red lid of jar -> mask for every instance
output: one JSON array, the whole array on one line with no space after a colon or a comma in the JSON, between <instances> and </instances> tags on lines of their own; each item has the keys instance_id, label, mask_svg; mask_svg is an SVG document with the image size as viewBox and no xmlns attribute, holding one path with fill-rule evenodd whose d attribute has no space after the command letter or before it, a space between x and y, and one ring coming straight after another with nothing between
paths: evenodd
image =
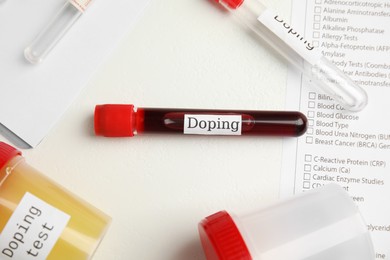
<instances>
[{"instance_id":1,"label":"red lid of jar","mask_svg":"<svg viewBox=\"0 0 390 260\"><path fill-rule=\"evenodd\" d=\"M98 105L95 107L94 120L94 124L95 134L99 136L114 137L130 137L134 136L134 105L108 104L106 105Z\"/></svg>"},{"instance_id":2,"label":"red lid of jar","mask_svg":"<svg viewBox=\"0 0 390 260\"><path fill-rule=\"evenodd\" d=\"M242 237L236 225L230 215L226 211L222 211L205 218L205 219L200 222L198 228L201 241L207 260L251 260L252 258L243 238Z\"/></svg>"},{"instance_id":3,"label":"red lid of jar","mask_svg":"<svg viewBox=\"0 0 390 260\"><path fill-rule=\"evenodd\" d=\"M22 154L20 151L13 147L3 142L0 142L0 169L1 169L14 157Z\"/></svg>"}]
</instances>

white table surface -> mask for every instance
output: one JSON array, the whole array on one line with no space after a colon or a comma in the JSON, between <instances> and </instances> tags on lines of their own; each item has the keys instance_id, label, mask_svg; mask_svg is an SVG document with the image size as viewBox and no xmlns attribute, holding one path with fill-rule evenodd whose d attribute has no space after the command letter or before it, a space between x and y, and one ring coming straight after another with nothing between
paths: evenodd
<instances>
[{"instance_id":1,"label":"white table surface","mask_svg":"<svg viewBox=\"0 0 390 260\"><path fill-rule=\"evenodd\" d=\"M113 221L94 258L98 260L128 259L147 260L178 260L205 259L200 243L197 228L198 222L205 217L220 210L226 210L237 213L249 211L278 198L281 164L282 138L243 137L242 138L157 135L118 139L95 137L93 133L93 113L95 104L114 103L132 103L140 107L283 110L284 106L287 69L284 61L236 21L232 16L210 0L152 0L151 4L133 30L129 33L92 78L77 99L37 148L23 151L28 162L43 173L102 210L112 217ZM290 0L265 0L264 3L285 17L290 18Z\"/></svg>"}]
</instances>

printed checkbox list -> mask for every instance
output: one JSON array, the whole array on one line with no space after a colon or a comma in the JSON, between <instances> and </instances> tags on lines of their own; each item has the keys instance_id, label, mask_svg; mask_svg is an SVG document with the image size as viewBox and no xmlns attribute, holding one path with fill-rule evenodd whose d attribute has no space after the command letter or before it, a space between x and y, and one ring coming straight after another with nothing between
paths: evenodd
<instances>
[{"instance_id":1,"label":"printed checkbox list","mask_svg":"<svg viewBox=\"0 0 390 260\"><path fill-rule=\"evenodd\" d=\"M304 165L303 182L303 191L308 190L311 188L312 170L312 164L313 156L310 154L305 154L304 159Z\"/></svg>"},{"instance_id":2,"label":"printed checkbox list","mask_svg":"<svg viewBox=\"0 0 390 260\"><path fill-rule=\"evenodd\" d=\"M313 23L313 46L315 47L319 47L320 44L319 43L321 27L321 22L322 18L321 13L322 15L322 8L321 3L322 5L322 0L315 0L314 12Z\"/></svg>"},{"instance_id":3,"label":"printed checkbox list","mask_svg":"<svg viewBox=\"0 0 390 260\"><path fill-rule=\"evenodd\" d=\"M309 92L308 96L308 100L307 107L309 109L307 113L308 121L308 128L306 134L306 144L312 144L313 142L313 138L312 136L314 132L313 126L314 127L315 114L316 102L317 98L317 94L314 92Z\"/></svg>"},{"instance_id":4,"label":"printed checkbox list","mask_svg":"<svg viewBox=\"0 0 390 260\"><path fill-rule=\"evenodd\" d=\"M304 112L308 120L314 120L314 126L308 126L306 134L295 142L284 143L283 176L284 186L282 191L287 195L292 192L305 192L332 182L338 183L347 191L368 219L368 225L390 225L390 203L380 202L384 195L390 196L390 181L385 182L389 172L390 162L381 167L373 166L374 161L389 161L390 144L389 121L383 120L377 125L378 118L388 114L390 103L385 100L390 94L389 73L390 52L388 47L386 52L383 46L389 46L390 31L383 27L390 18L390 1L350 2L338 1L312 0L310 1L294 1L292 15L294 23L301 26L296 28L305 31L308 40L320 42L317 50L357 84L365 89L372 102L360 113L352 113L346 110L332 96L321 90L316 91L312 86L316 84L307 77L298 74L288 78L287 97L289 107L298 109ZM384 232L372 230L371 234L375 245L377 259L386 259L390 256L389 252L390 236L384 236ZM383 111L371 115L371 111ZM389 87L373 88L385 85ZM313 91L317 94L308 94ZM295 73L293 68L290 73ZM383 222L386 216L387 222ZM306 123L312 125L311 121Z\"/></svg>"}]
</instances>

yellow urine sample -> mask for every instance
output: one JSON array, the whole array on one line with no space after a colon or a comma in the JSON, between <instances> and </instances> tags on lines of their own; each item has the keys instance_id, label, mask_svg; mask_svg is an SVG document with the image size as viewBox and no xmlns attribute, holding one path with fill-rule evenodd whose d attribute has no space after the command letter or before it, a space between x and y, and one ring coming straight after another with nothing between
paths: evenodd
<instances>
[{"instance_id":1,"label":"yellow urine sample","mask_svg":"<svg viewBox=\"0 0 390 260\"><path fill-rule=\"evenodd\" d=\"M0 234L26 193L29 193L71 217L51 250L46 259L51 260L76 260L91 259L111 220L107 215L74 195L45 176L27 164L22 156L18 155L10 160L0 171ZM43 244L37 244L39 248L45 243L42 241Z\"/></svg>"}]
</instances>

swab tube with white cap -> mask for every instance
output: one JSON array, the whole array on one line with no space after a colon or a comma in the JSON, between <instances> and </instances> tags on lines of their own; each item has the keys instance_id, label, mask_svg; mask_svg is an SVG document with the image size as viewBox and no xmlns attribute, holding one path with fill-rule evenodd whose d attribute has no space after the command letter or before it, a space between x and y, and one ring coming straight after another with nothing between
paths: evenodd
<instances>
[{"instance_id":1,"label":"swab tube with white cap","mask_svg":"<svg viewBox=\"0 0 390 260\"><path fill-rule=\"evenodd\" d=\"M47 54L49 53L56 44L65 34L85 11L86 9L93 0L68 0L63 6L47 26L42 30L28 47L24 50L25 57L30 63L36 64L42 62Z\"/></svg>"},{"instance_id":2,"label":"swab tube with white cap","mask_svg":"<svg viewBox=\"0 0 390 260\"><path fill-rule=\"evenodd\" d=\"M300 33L281 18L265 7L262 3L257 0L215 0L232 12L235 16L261 37L271 46L286 58L292 64L303 72L312 82L346 109L352 111L360 111L367 105L367 95L365 91L356 84L330 61L326 58Z\"/></svg>"}]
</instances>

